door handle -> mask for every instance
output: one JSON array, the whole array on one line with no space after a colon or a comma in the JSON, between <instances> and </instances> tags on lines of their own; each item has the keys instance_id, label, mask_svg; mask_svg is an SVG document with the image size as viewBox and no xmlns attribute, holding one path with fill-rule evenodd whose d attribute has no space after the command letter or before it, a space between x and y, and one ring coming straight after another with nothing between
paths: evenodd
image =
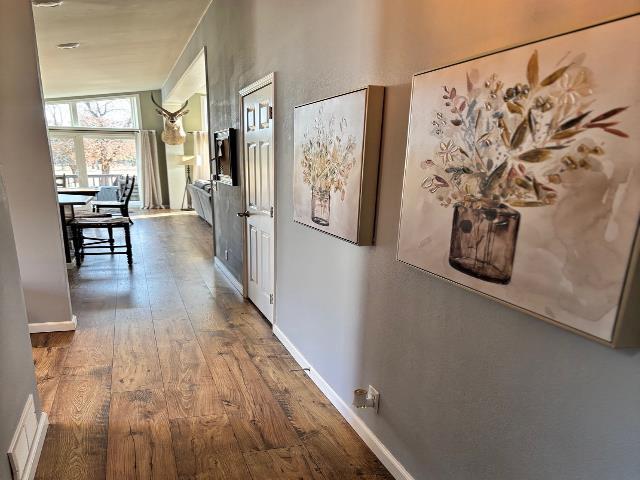
<instances>
[{"instance_id":1,"label":"door handle","mask_svg":"<svg viewBox=\"0 0 640 480\"><path fill-rule=\"evenodd\" d=\"M247 210L243 212L238 212L237 215L239 217L249 217L250 215L249 211Z\"/></svg>"}]
</instances>

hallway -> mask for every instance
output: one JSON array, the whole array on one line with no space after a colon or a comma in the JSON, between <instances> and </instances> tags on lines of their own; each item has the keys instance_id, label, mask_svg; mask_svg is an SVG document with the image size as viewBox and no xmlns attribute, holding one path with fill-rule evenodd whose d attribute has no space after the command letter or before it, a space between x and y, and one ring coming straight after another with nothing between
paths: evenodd
<instances>
[{"instance_id":1,"label":"hallway","mask_svg":"<svg viewBox=\"0 0 640 480\"><path fill-rule=\"evenodd\" d=\"M383 479L392 477L287 352L256 309L242 298L212 265L211 228L197 216L173 211L136 215L132 233L135 266L128 270L125 256L88 257L81 269L69 270L72 302L79 324L76 332L31 334L38 386L44 410L50 414L50 424L36 477L40 479L257 479Z\"/></svg>"}]
</instances>

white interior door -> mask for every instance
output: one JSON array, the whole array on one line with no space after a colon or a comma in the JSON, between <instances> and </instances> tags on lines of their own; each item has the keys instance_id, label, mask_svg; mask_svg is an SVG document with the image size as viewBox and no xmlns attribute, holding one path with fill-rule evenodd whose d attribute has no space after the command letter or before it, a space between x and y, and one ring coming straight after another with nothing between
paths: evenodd
<instances>
[{"instance_id":1,"label":"white interior door","mask_svg":"<svg viewBox=\"0 0 640 480\"><path fill-rule=\"evenodd\" d=\"M273 134L273 84L272 82L242 97L243 129L243 143L245 167L245 212L241 212L246 218L246 259L248 296L269 321L273 323L274 302L274 254L275 250L274 239L274 163Z\"/></svg>"}]
</instances>

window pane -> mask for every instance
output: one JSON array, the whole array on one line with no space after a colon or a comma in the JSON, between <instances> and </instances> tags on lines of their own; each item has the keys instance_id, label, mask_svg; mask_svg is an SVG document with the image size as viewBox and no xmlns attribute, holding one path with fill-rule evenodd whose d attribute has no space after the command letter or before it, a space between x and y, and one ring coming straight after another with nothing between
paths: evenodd
<instances>
[{"instance_id":1,"label":"window pane","mask_svg":"<svg viewBox=\"0 0 640 480\"><path fill-rule=\"evenodd\" d=\"M87 166L89 186L113 185L119 175L128 175L132 176L137 174L137 156L136 143L133 137L130 138L85 136L83 139L84 151L84 155ZM132 196L132 200L138 200L137 186Z\"/></svg>"},{"instance_id":2,"label":"window pane","mask_svg":"<svg viewBox=\"0 0 640 480\"><path fill-rule=\"evenodd\" d=\"M76 103L78 118L78 124L82 127L105 128L136 128L135 116L132 110L132 101L128 98L123 98L119 99L87 100Z\"/></svg>"},{"instance_id":3,"label":"window pane","mask_svg":"<svg viewBox=\"0 0 640 480\"><path fill-rule=\"evenodd\" d=\"M72 126L70 105L65 103L52 103L50 104L46 104L45 109L47 126L51 127Z\"/></svg>"},{"instance_id":4,"label":"window pane","mask_svg":"<svg viewBox=\"0 0 640 480\"><path fill-rule=\"evenodd\" d=\"M76 186L77 180L77 168L75 150L74 139L69 137L64 137L52 136L50 139L50 145L55 175L66 175L66 186Z\"/></svg>"}]
</instances>

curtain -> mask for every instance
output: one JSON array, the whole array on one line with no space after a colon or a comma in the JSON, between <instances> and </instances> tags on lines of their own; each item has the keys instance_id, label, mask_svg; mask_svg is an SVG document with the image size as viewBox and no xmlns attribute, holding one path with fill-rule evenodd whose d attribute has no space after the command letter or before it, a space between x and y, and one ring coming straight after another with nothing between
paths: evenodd
<instances>
[{"instance_id":1,"label":"curtain","mask_svg":"<svg viewBox=\"0 0 640 480\"><path fill-rule=\"evenodd\" d=\"M194 141L194 161L193 180L203 179L208 181L210 178L209 154L208 139L208 132L204 131L193 131Z\"/></svg>"},{"instance_id":2,"label":"curtain","mask_svg":"<svg viewBox=\"0 0 640 480\"><path fill-rule=\"evenodd\" d=\"M141 181L140 183L143 195L142 204L142 209L149 209L164 208L162 201L159 171L158 160L158 154L156 136L155 130L142 130L139 134L139 138L141 165L140 167L141 175Z\"/></svg>"}]
</instances>

